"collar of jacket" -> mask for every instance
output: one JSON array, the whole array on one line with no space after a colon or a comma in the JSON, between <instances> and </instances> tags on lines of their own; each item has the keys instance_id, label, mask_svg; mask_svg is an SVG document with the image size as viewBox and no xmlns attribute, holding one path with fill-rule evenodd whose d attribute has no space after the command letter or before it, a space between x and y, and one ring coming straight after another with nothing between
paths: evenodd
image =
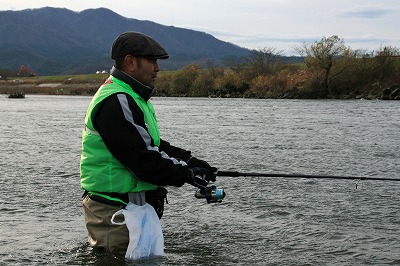
<instances>
[{"instance_id":1,"label":"collar of jacket","mask_svg":"<svg viewBox=\"0 0 400 266\"><path fill-rule=\"evenodd\" d=\"M134 92L135 92L147 102L154 94L156 90L152 88L143 84L130 76L126 73L125 72L118 69L113 66L110 72L111 75L120 80L124 82L130 86Z\"/></svg>"}]
</instances>

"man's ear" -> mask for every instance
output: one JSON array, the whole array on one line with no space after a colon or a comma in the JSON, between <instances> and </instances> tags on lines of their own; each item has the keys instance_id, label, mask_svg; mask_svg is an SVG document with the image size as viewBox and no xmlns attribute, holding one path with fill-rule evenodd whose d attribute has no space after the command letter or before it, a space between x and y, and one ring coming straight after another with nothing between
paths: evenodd
<instances>
[{"instance_id":1,"label":"man's ear","mask_svg":"<svg viewBox=\"0 0 400 266\"><path fill-rule=\"evenodd\" d=\"M128 55L125 56L124 61L124 65L127 71L132 72L136 70L137 68L137 58L132 56L128 54Z\"/></svg>"}]
</instances>

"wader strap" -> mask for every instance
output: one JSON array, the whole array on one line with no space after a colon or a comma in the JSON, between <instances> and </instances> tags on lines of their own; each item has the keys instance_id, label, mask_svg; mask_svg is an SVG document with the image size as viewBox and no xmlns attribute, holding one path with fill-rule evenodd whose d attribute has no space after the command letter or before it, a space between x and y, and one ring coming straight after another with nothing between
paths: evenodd
<instances>
[{"instance_id":1,"label":"wader strap","mask_svg":"<svg viewBox=\"0 0 400 266\"><path fill-rule=\"evenodd\" d=\"M130 202L136 205L142 206L146 204L146 196L144 191L140 192L132 192L128 193L129 202Z\"/></svg>"},{"instance_id":2,"label":"wader strap","mask_svg":"<svg viewBox=\"0 0 400 266\"><path fill-rule=\"evenodd\" d=\"M82 196L84 197L88 194L91 199L104 204L112 205L121 206L121 202L125 202L124 206L125 208L126 203L131 202L136 205L142 206L146 204L146 193L145 191L139 192L133 192L121 194L119 193L99 193L99 195L94 194L85 191L84 195ZM112 200L108 199L103 196L100 195L102 194L112 198L118 199L121 201Z\"/></svg>"},{"instance_id":3,"label":"wader strap","mask_svg":"<svg viewBox=\"0 0 400 266\"><path fill-rule=\"evenodd\" d=\"M87 196L89 192L86 190L84 190L84 192L82 196L82 199L86 197Z\"/></svg>"}]
</instances>

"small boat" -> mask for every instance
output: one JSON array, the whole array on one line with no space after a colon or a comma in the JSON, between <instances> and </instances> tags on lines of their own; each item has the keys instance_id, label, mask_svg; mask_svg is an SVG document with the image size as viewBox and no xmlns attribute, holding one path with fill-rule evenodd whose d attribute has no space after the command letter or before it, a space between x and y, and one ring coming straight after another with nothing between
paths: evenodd
<instances>
[{"instance_id":1,"label":"small boat","mask_svg":"<svg viewBox=\"0 0 400 266\"><path fill-rule=\"evenodd\" d=\"M22 92L15 92L10 94L9 93L8 98L18 98L22 99L20 98L25 98L25 94Z\"/></svg>"}]
</instances>

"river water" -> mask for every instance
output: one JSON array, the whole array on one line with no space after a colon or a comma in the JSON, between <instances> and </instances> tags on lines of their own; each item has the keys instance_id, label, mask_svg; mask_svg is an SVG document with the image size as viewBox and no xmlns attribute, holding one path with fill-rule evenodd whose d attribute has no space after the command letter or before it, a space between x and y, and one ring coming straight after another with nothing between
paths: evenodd
<instances>
[{"instance_id":1,"label":"river water","mask_svg":"<svg viewBox=\"0 0 400 266\"><path fill-rule=\"evenodd\" d=\"M216 184L225 189L227 196L220 204L207 204L205 200L195 198L193 188L188 185L178 188L169 188L169 200L162 222L165 241L165 257L139 262L134 264L91 249L87 244L80 199L82 192L79 185L79 167L81 132L85 112L91 97L49 96L35 96L27 95L26 99L11 99L0 97L0 250L0 265L273 265L400 265L400 181L382 181L247 177L218 177ZM191 150L195 156L207 160L222 171L227 170L245 172L362 176L385 178L400 178L400 102L390 101L263 100L247 99L156 98L152 99L156 109L162 137L177 146Z\"/></svg>"}]
</instances>

